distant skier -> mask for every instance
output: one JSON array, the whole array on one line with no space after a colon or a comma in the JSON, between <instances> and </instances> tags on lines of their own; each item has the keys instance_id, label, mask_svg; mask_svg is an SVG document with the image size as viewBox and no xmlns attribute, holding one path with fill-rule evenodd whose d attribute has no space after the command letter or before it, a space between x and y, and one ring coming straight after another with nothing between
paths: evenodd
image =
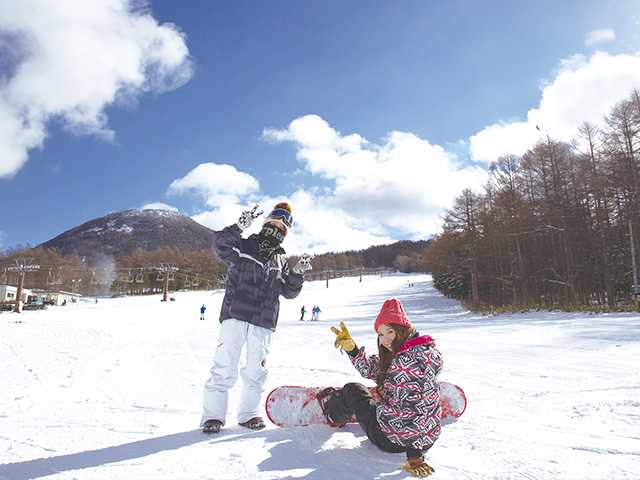
<instances>
[{"instance_id":1,"label":"distant skier","mask_svg":"<svg viewBox=\"0 0 640 480\"><path fill-rule=\"evenodd\" d=\"M306 313L306 309L304 305L303 305L301 309L301 315L299 321L304 321L304 317Z\"/></svg>"},{"instance_id":2,"label":"distant skier","mask_svg":"<svg viewBox=\"0 0 640 480\"><path fill-rule=\"evenodd\" d=\"M439 436L441 412L439 384L437 378L442 368L443 362L440 352L436 349L434 340L429 336L420 336L407 317L399 300L392 299L385 301L375 321L374 328L378 335L378 355L367 356L363 348L358 349L344 323L340 321L340 329L334 327L330 328L336 335L335 346L348 353L349 359L362 376L376 381L381 400L376 401L365 386L359 383L348 383L341 389L326 388L318 396L323 404L323 411L330 422L340 424L348 421L354 415L372 443L382 450L393 453L406 452L407 460L401 468L417 477L429 476L435 470L424 461L424 453L430 449Z\"/></svg>"},{"instance_id":3,"label":"distant skier","mask_svg":"<svg viewBox=\"0 0 640 480\"><path fill-rule=\"evenodd\" d=\"M213 250L228 266L228 274L225 295L221 306L219 338L210 377L204 388L204 401L201 425L203 433L217 433L225 423L228 400L228 391L236 382L241 351L246 342L246 365L241 372L243 383L238 409L238 420L240 425L258 431L266 426L259 412L259 406L267 376L266 359L269 349L271 334L275 331L278 318L280 295L288 299L293 299L300 293L304 280L304 273L311 269L310 256L303 254L291 270L286 259L286 254L281 244L293 223L290 204L283 202L277 204L264 223L260 232L243 239L241 234L260 214L257 204L252 210L244 211L237 223L214 233Z\"/></svg>"},{"instance_id":4,"label":"distant skier","mask_svg":"<svg viewBox=\"0 0 640 480\"><path fill-rule=\"evenodd\" d=\"M206 320L205 319L206 306L203 304L200 309L200 320L202 321Z\"/></svg>"},{"instance_id":5,"label":"distant skier","mask_svg":"<svg viewBox=\"0 0 640 480\"><path fill-rule=\"evenodd\" d=\"M312 315L311 320L314 321L318 321L319 319L319 314L321 311L320 307L317 305L315 305L312 309Z\"/></svg>"}]
</instances>

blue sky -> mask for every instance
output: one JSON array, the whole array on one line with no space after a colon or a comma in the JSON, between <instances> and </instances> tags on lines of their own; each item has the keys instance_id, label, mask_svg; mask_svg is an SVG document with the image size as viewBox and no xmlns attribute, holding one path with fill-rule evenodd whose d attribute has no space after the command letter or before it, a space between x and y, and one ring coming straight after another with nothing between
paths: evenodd
<instances>
[{"instance_id":1,"label":"blue sky","mask_svg":"<svg viewBox=\"0 0 640 480\"><path fill-rule=\"evenodd\" d=\"M640 82L640 1L537 1L533 2L411 1L268 1L151 1L141 10L122 0L120 10L105 13L105 0L80 1L71 15L52 0L31 0L19 3L0 0L0 122L0 201L0 248L26 242L37 244L83 222L114 211L162 202L215 229L234 220L243 207L258 201L266 208L283 197L292 201L297 226L287 240L290 251L357 248L402 238L425 238L437 231L442 211L463 187L478 188L484 182L488 163L502 153L515 152L536 140L532 123L541 123L556 137L569 140L576 128L576 118L595 121Z\"/></svg>"}]
</instances>

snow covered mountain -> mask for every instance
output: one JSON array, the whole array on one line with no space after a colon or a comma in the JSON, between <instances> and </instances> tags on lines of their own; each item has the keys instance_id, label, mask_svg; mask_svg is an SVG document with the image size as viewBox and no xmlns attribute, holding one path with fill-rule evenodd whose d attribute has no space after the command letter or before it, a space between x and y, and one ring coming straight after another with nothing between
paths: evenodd
<instances>
[{"instance_id":1,"label":"snow covered mountain","mask_svg":"<svg viewBox=\"0 0 640 480\"><path fill-rule=\"evenodd\" d=\"M185 250L210 249L212 230L177 212L155 209L129 210L112 213L100 218L91 220L67 231L38 246L48 248L57 248L64 256L76 252L80 255L91 257L101 254L118 256L130 254L138 248L145 250L152 250L163 247L171 247Z\"/></svg>"}]
</instances>

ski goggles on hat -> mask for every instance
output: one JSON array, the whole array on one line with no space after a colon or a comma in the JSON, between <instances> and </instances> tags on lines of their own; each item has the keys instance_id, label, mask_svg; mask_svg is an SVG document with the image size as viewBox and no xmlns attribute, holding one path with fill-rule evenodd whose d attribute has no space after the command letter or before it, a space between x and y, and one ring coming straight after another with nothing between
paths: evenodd
<instances>
[{"instance_id":1,"label":"ski goggles on hat","mask_svg":"<svg viewBox=\"0 0 640 480\"><path fill-rule=\"evenodd\" d=\"M267 219L267 221L270 219L275 219L280 220L289 228L291 228L293 224L293 218L291 212L285 209L281 208L277 208L272 211Z\"/></svg>"}]
</instances>

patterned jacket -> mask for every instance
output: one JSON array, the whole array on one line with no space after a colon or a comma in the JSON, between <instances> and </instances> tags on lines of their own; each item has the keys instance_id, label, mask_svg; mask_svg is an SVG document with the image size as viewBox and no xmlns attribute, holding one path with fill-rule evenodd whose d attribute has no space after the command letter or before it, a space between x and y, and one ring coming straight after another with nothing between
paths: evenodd
<instances>
[{"instance_id":1,"label":"patterned jacket","mask_svg":"<svg viewBox=\"0 0 640 480\"><path fill-rule=\"evenodd\" d=\"M220 322L232 318L275 331L280 307L279 295L289 299L294 298L300 293L304 279L303 275L290 272L284 250L280 247L268 260L262 258L258 253L257 235L242 239L240 228L234 224L214 233L213 252L229 266L225 293L220 314Z\"/></svg>"},{"instance_id":2,"label":"patterned jacket","mask_svg":"<svg viewBox=\"0 0 640 480\"><path fill-rule=\"evenodd\" d=\"M431 337L415 334L403 344L389 366L384 382L382 396L376 411L377 419L383 433L394 443L419 450L425 450L431 447L440 434L440 423L441 413L439 384L437 378L443 366L443 361L440 353L435 347L435 343ZM367 357L362 346L356 355L350 356L352 363L363 377L376 380L380 360L377 355Z\"/></svg>"}]
</instances>

